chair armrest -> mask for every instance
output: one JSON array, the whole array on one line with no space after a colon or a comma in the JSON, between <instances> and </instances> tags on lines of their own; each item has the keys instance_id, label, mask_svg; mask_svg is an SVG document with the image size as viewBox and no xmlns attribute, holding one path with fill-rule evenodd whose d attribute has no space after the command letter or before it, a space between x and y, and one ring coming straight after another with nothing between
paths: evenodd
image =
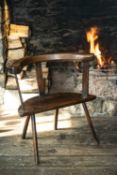
<instances>
[{"instance_id":1,"label":"chair armrest","mask_svg":"<svg viewBox=\"0 0 117 175\"><path fill-rule=\"evenodd\" d=\"M62 61L60 62L66 61L70 62L74 61L79 62L88 62L94 60L94 55L92 54L85 54L69 53L57 53L53 54L45 54L34 56L27 56L17 60L8 60L7 65L6 63L6 67L7 71L13 74L17 74L20 73L23 67L30 64L34 64L44 62L50 62L57 61L55 62Z\"/></svg>"}]
</instances>

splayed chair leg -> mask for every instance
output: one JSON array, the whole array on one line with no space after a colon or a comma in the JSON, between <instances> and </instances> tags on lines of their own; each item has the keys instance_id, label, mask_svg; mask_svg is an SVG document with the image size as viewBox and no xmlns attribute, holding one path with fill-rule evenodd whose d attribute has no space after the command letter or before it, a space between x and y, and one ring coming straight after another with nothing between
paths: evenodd
<instances>
[{"instance_id":1,"label":"splayed chair leg","mask_svg":"<svg viewBox=\"0 0 117 175\"><path fill-rule=\"evenodd\" d=\"M31 118L32 124L32 128L33 142L34 154L35 162L38 166L39 163L39 158L38 145L37 135L36 126L35 115L32 115Z\"/></svg>"},{"instance_id":2,"label":"splayed chair leg","mask_svg":"<svg viewBox=\"0 0 117 175\"><path fill-rule=\"evenodd\" d=\"M26 135L27 131L30 118L30 116L27 116L25 120L25 122L22 134L22 139L25 139L26 137Z\"/></svg>"},{"instance_id":3,"label":"splayed chair leg","mask_svg":"<svg viewBox=\"0 0 117 175\"><path fill-rule=\"evenodd\" d=\"M55 114L55 120L54 125L54 129L57 130L58 119L59 109L57 107Z\"/></svg>"},{"instance_id":4,"label":"splayed chair leg","mask_svg":"<svg viewBox=\"0 0 117 175\"><path fill-rule=\"evenodd\" d=\"M90 115L87 107L86 103L82 103L86 116L88 123L92 131L93 136L95 139L98 145L100 142L94 128Z\"/></svg>"}]
</instances>

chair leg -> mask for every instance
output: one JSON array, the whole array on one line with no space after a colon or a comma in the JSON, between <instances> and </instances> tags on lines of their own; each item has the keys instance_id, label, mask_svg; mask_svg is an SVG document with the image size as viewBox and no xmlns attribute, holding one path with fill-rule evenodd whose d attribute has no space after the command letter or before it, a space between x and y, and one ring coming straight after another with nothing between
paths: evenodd
<instances>
[{"instance_id":1,"label":"chair leg","mask_svg":"<svg viewBox=\"0 0 117 175\"><path fill-rule=\"evenodd\" d=\"M39 163L39 158L38 145L37 135L36 126L35 115L32 115L31 118L32 124L32 128L33 142L34 154L35 162L38 166Z\"/></svg>"},{"instance_id":2,"label":"chair leg","mask_svg":"<svg viewBox=\"0 0 117 175\"><path fill-rule=\"evenodd\" d=\"M27 130L30 118L30 116L27 116L25 120L25 122L22 134L22 139L25 139L26 137Z\"/></svg>"},{"instance_id":3,"label":"chair leg","mask_svg":"<svg viewBox=\"0 0 117 175\"><path fill-rule=\"evenodd\" d=\"M59 109L57 107L55 114L55 120L54 125L54 129L57 130L58 119Z\"/></svg>"},{"instance_id":4,"label":"chair leg","mask_svg":"<svg viewBox=\"0 0 117 175\"><path fill-rule=\"evenodd\" d=\"M100 142L94 128L93 123L90 116L86 103L82 103L86 116L88 123L92 131L93 136L95 139L98 145Z\"/></svg>"}]
</instances>

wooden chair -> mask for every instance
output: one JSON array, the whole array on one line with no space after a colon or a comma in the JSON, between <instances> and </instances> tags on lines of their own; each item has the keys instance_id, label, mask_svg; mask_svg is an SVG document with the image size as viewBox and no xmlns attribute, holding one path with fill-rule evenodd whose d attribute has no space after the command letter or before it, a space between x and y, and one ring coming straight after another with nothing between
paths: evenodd
<instances>
[{"instance_id":1,"label":"wooden chair","mask_svg":"<svg viewBox=\"0 0 117 175\"><path fill-rule=\"evenodd\" d=\"M55 129L57 129L57 124L58 118L59 108L82 103L87 119L88 123L91 129L93 135L96 140L96 141L99 145L99 140L97 136L90 117L89 112L86 105L86 102L93 100L97 97L88 93L89 79L89 62L93 60L94 59L93 55L89 54L83 54L63 53L57 53L55 54L46 54L42 55L25 57L20 59L13 62L8 62L7 65L7 70L11 73L15 75L16 80L20 98L21 100L21 105L18 110L21 117L26 116L26 118L22 136L23 140L26 136L27 129L28 127L29 121L31 118L32 128L33 140L34 152L34 156L36 164L40 163L39 162L39 157L38 144L36 127L35 114L54 109L56 110L55 121ZM44 62L48 63L53 62L57 64L58 61L65 62L82 62L82 68L83 72L82 81L82 92L80 93L69 92L49 94L49 93L45 92L45 85L43 77L41 64ZM35 97L33 97L23 102L20 87L18 80L17 74L19 74L25 65L26 66L30 64L34 64L35 66L37 81L39 93L40 94Z\"/></svg>"}]
</instances>

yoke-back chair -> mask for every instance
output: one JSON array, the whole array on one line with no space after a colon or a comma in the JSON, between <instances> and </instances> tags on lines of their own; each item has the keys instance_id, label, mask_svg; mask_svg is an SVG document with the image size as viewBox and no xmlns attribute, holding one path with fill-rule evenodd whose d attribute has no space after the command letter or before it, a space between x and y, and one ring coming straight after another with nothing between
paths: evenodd
<instances>
[{"instance_id":1,"label":"yoke-back chair","mask_svg":"<svg viewBox=\"0 0 117 175\"><path fill-rule=\"evenodd\" d=\"M33 142L34 152L34 156L36 164L40 163L39 158L38 143L36 127L35 114L54 109L56 110L55 119L55 129L57 129L57 124L58 118L59 108L82 103L85 112L88 123L91 129L93 135L96 140L97 143L99 143L99 140L97 136L87 107L86 102L90 101L95 99L97 97L94 95L90 95L89 92L89 62L93 60L94 56L90 54L85 54L65 53L55 53L53 54L46 54L34 56L30 56L19 59L12 62L8 62L6 67L9 72L15 75L16 80L20 98L21 100L21 105L18 110L19 111L19 115L22 117L26 116L26 118L22 135L23 140L26 136L27 129L28 127L29 121L31 118L32 128ZM55 93L53 94L46 91L45 90L45 85L43 76L42 71L42 63L44 62L51 63L53 62L57 64L59 61L62 62L81 62L82 64L82 69L83 73L82 78L82 92L78 93L71 92ZM36 96L28 99L29 100L23 101L17 74L19 74L22 70L24 66L31 65L29 64L34 64L35 66L37 83L38 85L39 95Z\"/></svg>"}]
</instances>

